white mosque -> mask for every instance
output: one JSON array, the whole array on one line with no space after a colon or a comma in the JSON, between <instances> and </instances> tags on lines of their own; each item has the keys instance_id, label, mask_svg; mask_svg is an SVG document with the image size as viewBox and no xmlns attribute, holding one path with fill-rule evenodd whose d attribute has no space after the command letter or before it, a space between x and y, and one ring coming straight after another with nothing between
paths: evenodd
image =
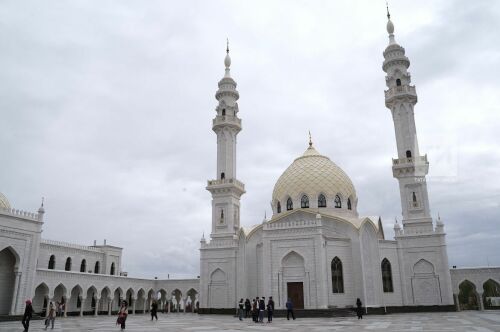
<instances>
[{"instance_id":1,"label":"white mosque","mask_svg":"<svg viewBox=\"0 0 500 332\"><path fill-rule=\"evenodd\" d=\"M41 239L45 211L42 204L37 214L14 210L5 196L0 195L0 299L0 315L22 313L25 299L32 298L36 312L42 312L50 300L66 302L65 314L110 314L117 310L121 299L129 300L131 313L148 311L150 302L157 298L161 308L171 311L210 313L214 309L235 309L240 298L252 298L256 296L273 296L277 308L283 309L288 298L292 299L297 309L314 309L350 308L359 297L366 307L391 311L417 310L453 310L457 308L464 281L472 284L479 308L483 308L483 285L491 282L498 288L500 281L500 268L449 269L443 222L432 219L426 183L429 161L419 150L414 117L414 107L417 102L416 87L410 84L409 61L402 46L395 41L393 24L388 16L389 45L385 48L382 68L386 74L385 104L392 114L397 145L397 157L392 160L393 176L398 180L402 207L402 222L394 224L394 238L387 239L379 217L361 216L357 213L358 199L355 187L347 174L326 156L320 154L321 143L310 140L303 154L297 157L276 181L272 196L272 217L253 227L242 227L240 221L240 198L245 192L244 184L237 179L236 164L237 135L242 128L237 101L240 97L230 73L231 61L228 48L225 60L225 76L218 82L216 115L213 121L213 130L217 136L217 159L216 178L208 181L206 189L212 194L212 230L209 239L200 239L200 279L171 280L141 279L129 277L122 271L121 249L107 244L84 246Z\"/></svg>"}]
</instances>

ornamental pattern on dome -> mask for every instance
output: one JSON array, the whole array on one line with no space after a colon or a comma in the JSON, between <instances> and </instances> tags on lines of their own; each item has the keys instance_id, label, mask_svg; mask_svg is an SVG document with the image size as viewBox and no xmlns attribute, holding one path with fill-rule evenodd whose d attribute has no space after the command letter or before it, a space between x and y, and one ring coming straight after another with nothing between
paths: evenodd
<instances>
[{"instance_id":1,"label":"ornamental pattern on dome","mask_svg":"<svg viewBox=\"0 0 500 332\"><path fill-rule=\"evenodd\" d=\"M7 198L1 193L0 194L0 208L6 209L10 209L11 207L9 202Z\"/></svg>"},{"instance_id":2,"label":"ornamental pattern on dome","mask_svg":"<svg viewBox=\"0 0 500 332\"><path fill-rule=\"evenodd\" d=\"M356 193L352 182L345 172L327 157L320 154L311 145L302 156L296 159L285 171L278 180L274 188L272 197L274 205L278 200L283 204L289 196L294 202L294 209L296 206L296 202L300 202L300 199L303 194L309 195L309 200L317 200L320 194L325 195L329 206L333 206L333 201L336 195L340 193L343 204L347 204L348 197L354 202L356 201Z\"/></svg>"}]
</instances>

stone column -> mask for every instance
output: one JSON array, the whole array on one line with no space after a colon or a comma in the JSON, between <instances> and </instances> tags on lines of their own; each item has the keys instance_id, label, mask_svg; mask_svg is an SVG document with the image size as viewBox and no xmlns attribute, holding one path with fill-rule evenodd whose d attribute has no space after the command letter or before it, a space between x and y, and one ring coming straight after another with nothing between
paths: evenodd
<instances>
[{"instance_id":1,"label":"stone column","mask_svg":"<svg viewBox=\"0 0 500 332\"><path fill-rule=\"evenodd\" d=\"M132 298L132 314L135 314L136 306L136 299L134 298Z\"/></svg>"},{"instance_id":2,"label":"stone column","mask_svg":"<svg viewBox=\"0 0 500 332\"><path fill-rule=\"evenodd\" d=\"M83 317L83 313L86 299L82 297L81 300L80 312L79 316L82 317Z\"/></svg>"},{"instance_id":3,"label":"stone column","mask_svg":"<svg viewBox=\"0 0 500 332\"><path fill-rule=\"evenodd\" d=\"M101 299L96 296L95 298L95 302L96 304L94 310L94 315L95 317L98 316L99 302L100 300Z\"/></svg>"},{"instance_id":4,"label":"stone column","mask_svg":"<svg viewBox=\"0 0 500 332\"><path fill-rule=\"evenodd\" d=\"M483 292L477 292L477 296L479 304L479 310L483 311L485 310L484 307L483 296Z\"/></svg>"},{"instance_id":5,"label":"stone column","mask_svg":"<svg viewBox=\"0 0 500 332\"><path fill-rule=\"evenodd\" d=\"M108 316L111 316L112 312L113 299L108 298Z\"/></svg>"},{"instance_id":6,"label":"stone column","mask_svg":"<svg viewBox=\"0 0 500 332\"><path fill-rule=\"evenodd\" d=\"M19 296L18 292L22 273L18 271L15 271L15 282L13 292L11 307L9 315L15 315L16 313L16 305L18 301L18 296Z\"/></svg>"},{"instance_id":7,"label":"stone column","mask_svg":"<svg viewBox=\"0 0 500 332\"><path fill-rule=\"evenodd\" d=\"M64 306L64 310L63 317L67 317L67 313L69 305L71 298L72 297L69 297L65 298Z\"/></svg>"}]
</instances>

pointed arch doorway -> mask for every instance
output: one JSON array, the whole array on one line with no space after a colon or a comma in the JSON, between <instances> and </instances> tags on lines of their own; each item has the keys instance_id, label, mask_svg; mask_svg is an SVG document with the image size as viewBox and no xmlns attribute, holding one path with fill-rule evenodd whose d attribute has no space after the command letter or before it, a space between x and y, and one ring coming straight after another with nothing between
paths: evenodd
<instances>
[{"instance_id":1,"label":"pointed arch doorway","mask_svg":"<svg viewBox=\"0 0 500 332\"><path fill-rule=\"evenodd\" d=\"M283 280L286 292L283 304L285 304L289 297L292 301L294 309L304 309L305 296L304 291L304 283L306 280L306 275L304 258L295 251L290 251L282 260L282 270Z\"/></svg>"}]
</instances>

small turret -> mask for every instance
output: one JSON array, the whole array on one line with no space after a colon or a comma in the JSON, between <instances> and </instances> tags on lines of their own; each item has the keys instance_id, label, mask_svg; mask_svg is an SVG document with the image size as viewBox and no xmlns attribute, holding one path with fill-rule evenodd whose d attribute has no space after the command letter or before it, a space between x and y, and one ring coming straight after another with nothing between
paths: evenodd
<instances>
[{"instance_id":1,"label":"small turret","mask_svg":"<svg viewBox=\"0 0 500 332\"><path fill-rule=\"evenodd\" d=\"M45 213L44 204L44 197L42 197L41 205L38 210L38 219L39 221L43 221L44 213Z\"/></svg>"}]
</instances>

